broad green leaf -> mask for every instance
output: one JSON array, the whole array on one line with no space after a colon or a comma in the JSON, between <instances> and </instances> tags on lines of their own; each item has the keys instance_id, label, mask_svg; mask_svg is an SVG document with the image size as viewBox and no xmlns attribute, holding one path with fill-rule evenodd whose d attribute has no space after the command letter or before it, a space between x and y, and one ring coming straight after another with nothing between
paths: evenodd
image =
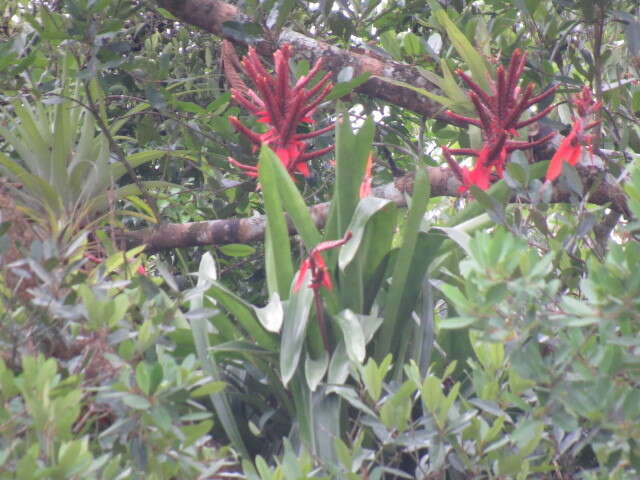
<instances>
[{"instance_id":1,"label":"broad green leaf","mask_svg":"<svg viewBox=\"0 0 640 480\"><path fill-rule=\"evenodd\" d=\"M364 359L366 354L365 345L365 338L362 326L356 315L351 310L342 310L335 318L341 330L346 349L347 354L352 362L361 363Z\"/></svg>"},{"instance_id":2,"label":"broad green leaf","mask_svg":"<svg viewBox=\"0 0 640 480\"><path fill-rule=\"evenodd\" d=\"M191 392L191 397L199 397L217 394L222 391L226 388L226 383L222 381L211 381L198 387Z\"/></svg>"},{"instance_id":3,"label":"broad green leaf","mask_svg":"<svg viewBox=\"0 0 640 480\"><path fill-rule=\"evenodd\" d=\"M235 257L244 257L252 255L256 252L256 248L249 245L243 244L229 244L218 247L221 253L228 256Z\"/></svg>"},{"instance_id":4,"label":"broad green leaf","mask_svg":"<svg viewBox=\"0 0 640 480\"><path fill-rule=\"evenodd\" d=\"M365 73L347 81L340 81L335 84L333 88L329 94L325 99L325 101L329 101L333 100L338 99L350 93L356 88L367 81L371 76L371 72L365 72Z\"/></svg>"},{"instance_id":5,"label":"broad green leaf","mask_svg":"<svg viewBox=\"0 0 640 480\"><path fill-rule=\"evenodd\" d=\"M322 380L327 370L329 363L329 356L326 351L323 351L321 356L314 360L307 351L305 357L304 368L305 376L310 391L315 391Z\"/></svg>"},{"instance_id":6,"label":"broad green leaf","mask_svg":"<svg viewBox=\"0 0 640 480\"><path fill-rule=\"evenodd\" d=\"M349 375L350 361L346 351L346 345L341 337L332 354L330 362L327 383L337 385L344 384Z\"/></svg>"},{"instance_id":7,"label":"broad green leaf","mask_svg":"<svg viewBox=\"0 0 640 480\"><path fill-rule=\"evenodd\" d=\"M305 342L306 333L313 301L313 289L303 286L301 289L291 295L285 314L280 347L280 368L283 384L287 385L297 371L301 353ZM308 277L303 284L308 285ZM307 272L307 278L311 272Z\"/></svg>"},{"instance_id":8,"label":"broad green leaf","mask_svg":"<svg viewBox=\"0 0 640 480\"><path fill-rule=\"evenodd\" d=\"M320 388L312 394L313 406L313 426L314 430L316 451L314 452L326 465L336 465L338 462L334 445L334 438L341 438L341 405L340 398L334 394L328 394Z\"/></svg>"},{"instance_id":9,"label":"broad green leaf","mask_svg":"<svg viewBox=\"0 0 640 480\"><path fill-rule=\"evenodd\" d=\"M266 306L261 308L253 306L254 311L258 319L262 325L267 331L276 333L280 332L284 317L284 311L282 302L279 297L278 293L274 291Z\"/></svg>"},{"instance_id":10,"label":"broad green leaf","mask_svg":"<svg viewBox=\"0 0 640 480\"><path fill-rule=\"evenodd\" d=\"M370 397L374 402L378 402L382 393L382 387L384 379L391 367L392 357L389 353L378 365L373 358L369 358L366 365L360 367L360 376Z\"/></svg>"},{"instance_id":11,"label":"broad green leaf","mask_svg":"<svg viewBox=\"0 0 640 480\"><path fill-rule=\"evenodd\" d=\"M346 244L341 247L338 261L338 265L341 270L345 269L355 257L361 246L362 241L367 223L372 217L385 208L393 209L391 201L375 197L370 196L362 199L358 204L347 230L352 232L352 237Z\"/></svg>"},{"instance_id":12,"label":"broad green leaf","mask_svg":"<svg viewBox=\"0 0 640 480\"><path fill-rule=\"evenodd\" d=\"M256 316L253 306L229 290L217 281L213 281L206 294L216 299L220 305L233 315L244 330L246 334L252 336L260 346L266 349L275 351L277 348L277 341L267 332L263 328Z\"/></svg>"},{"instance_id":13,"label":"broad green leaf","mask_svg":"<svg viewBox=\"0 0 640 480\"><path fill-rule=\"evenodd\" d=\"M194 424L181 426L180 430L182 431L185 436L184 443L183 443L185 447L188 447L206 435L210 432L213 426L213 420L205 420Z\"/></svg>"},{"instance_id":14,"label":"broad green leaf","mask_svg":"<svg viewBox=\"0 0 640 480\"><path fill-rule=\"evenodd\" d=\"M151 406L150 402L145 398L139 395L128 393L123 393L118 396L126 405L134 409L141 410L148 410Z\"/></svg>"},{"instance_id":15,"label":"broad green leaf","mask_svg":"<svg viewBox=\"0 0 640 480\"><path fill-rule=\"evenodd\" d=\"M461 329L469 326L476 322L478 318L470 317L463 317L457 316L455 317L450 317L444 318L437 322L438 327L443 330L448 330Z\"/></svg>"},{"instance_id":16,"label":"broad green leaf","mask_svg":"<svg viewBox=\"0 0 640 480\"><path fill-rule=\"evenodd\" d=\"M443 292L448 299L458 308L466 310L472 310L469 302L463 293L456 287L450 284L443 283L439 283L435 284L438 289Z\"/></svg>"}]
</instances>

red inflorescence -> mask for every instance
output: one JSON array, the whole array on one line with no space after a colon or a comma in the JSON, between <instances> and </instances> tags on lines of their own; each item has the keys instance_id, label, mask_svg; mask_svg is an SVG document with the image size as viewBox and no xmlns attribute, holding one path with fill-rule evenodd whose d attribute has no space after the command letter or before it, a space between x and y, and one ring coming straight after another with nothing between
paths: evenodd
<instances>
[{"instance_id":1,"label":"red inflorescence","mask_svg":"<svg viewBox=\"0 0 640 480\"><path fill-rule=\"evenodd\" d=\"M550 134L532 142L510 140L517 135L517 130L527 126L546 116L555 107L551 104L526 120L520 120L521 115L532 106L548 98L556 91L557 87L553 87L536 96L532 96L535 86L532 82L522 91L518 85L523 72L527 55L516 49L507 70L502 65L497 68L495 81L491 81L491 94L485 91L465 73L459 69L457 73L470 89L469 95L479 118L467 117L448 111L446 115L459 122L476 126L482 130L483 146L479 149L462 148L456 149L443 148L444 156L454 173L462 183L460 191L465 193L472 184L485 191L489 187L493 178L502 178L508 154L512 151L526 149L549 141L556 133ZM468 155L477 157L475 165L471 170L461 166L454 160L453 155Z\"/></svg>"},{"instance_id":2,"label":"red inflorescence","mask_svg":"<svg viewBox=\"0 0 640 480\"><path fill-rule=\"evenodd\" d=\"M309 82L322 68L322 59L318 60L308 73L292 85L290 80L289 63L292 53L292 47L285 45L274 53L275 75L268 73L254 48L250 47L247 55L242 62L245 72L255 85L255 91L249 88L242 90L231 88L232 98L240 105L257 117L259 122L269 125L269 130L264 133L257 133L242 124L238 118L231 116L229 120L236 130L248 138L255 146L256 151L263 143L272 148L290 174L299 173L308 177L310 173L307 161L334 150L334 145L307 153L308 144L305 140L318 136L332 129L333 125L307 133L297 133L297 126L302 123L313 123L312 116L316 108L331 91L330 72L323 76L313 87L305 89ZM248 176L257 177L258 171L256 166L243 164L230 157L229 162L241 169Z\"/></svg>"},{"instance_id":3,"label":"red inflorescence","mask_svg":"<svg viewBox=\"0 0 640 480\"><path fill-rule=\"evenodd\" d=\"M591 149L592 136L584 132L598 125L600 121L589 122L589 117L600 109L602 105L601 102L596 102L589 88L585 86L582 91L573 97L572 102L576 108L577 116L574 120L571 132L565 137L550 162L546 175L546 181L553 181L561 174L564 162L574 166L582 159L583 148Z\"/></svg>"},{"instance_id":4,"label":"red inflorescence","mask_svg":"<svg viewBox=\"0 0 640 480\"><path fill-rule=\"evenodd\" d=\"M307 271L311 271L311 279L309 286L317 294L319 290L323 286L329 290L332 290L332 282L325 262L321 252L343 245L352 237L352 233L349 232L341 239L330 241L321 242L309 252L309 256L302 262L293 288L294 292L298 291L303 285L305 277Z\"/></svg>"}]
</instances>

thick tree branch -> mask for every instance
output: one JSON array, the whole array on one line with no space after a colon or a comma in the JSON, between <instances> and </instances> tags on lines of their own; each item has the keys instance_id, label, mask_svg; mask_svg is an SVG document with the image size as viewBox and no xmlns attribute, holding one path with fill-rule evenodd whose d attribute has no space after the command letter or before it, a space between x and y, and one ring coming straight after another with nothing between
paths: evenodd
<instances>
[{"instance_id":1,"label":"thick tree branch","mask_svg":"<svg viewBox=\"0 0 640 480\"><path fill-rule=\"evenodd\" d=\"M416 68L403 63L341 49L307 36L285 29L280 33L279 37L272 42L265 39L256 41L254 45L261 54L270 57L276 49L284 44L293 45L297 59L306 59L313 65L318 58L323 58L326 70L332 72L334 82L341 70L346 67L353 67L354 77L366 73L399 81L440 94L438 87L426 79ZM157 0L158 4L169 11L183 22L196 26L216 35L237 43L247 43L248 37L239 37L231 25L246 23L251 20L236 7L218 0ZM430 118L437 118L448 123L456 123L451 118L443 114L443 106L427 97L407 88L387 82L378 78L371 78L356 89L361 93L386 101Z\"/></svg>"},{"instance_id":2,"label":"thick tree branch","mask_svg":"<svg viewBox=\"0 0 640 480\"><path fill-rule=\"evenodd\" d=\"M225 219L196 222L162 224L157 227L129 232L120 232L116 235L121 243L127 248L143 244L147 244L147 251L153 252L165 249L227 244L232 243L251 243L261 241L264 237L266 221L265 216ZM577 167L586 191L590 191L589 201L594 204L607 205L614 211L626 216L630 216L624 192L618 187L604 182L601 171L588 167ZM460 184L448 167L426 167L431 181L431 197L445 196L454 197L459 196L458 189ZM399 178L394 182L374 188L374 196L390 200L402 207L406 206L406 195L412 192L414 175L411 173ZM316 225L320 228L324 226L329 210L329 203L322 203L310 207L310 213ZM571 199L572 193L556 185L551 201L555 203L568 203ZM290 233L295 234L295 228L290 223ZM522 198L513 198L514 201L523 202Z\"/></svg>"}]
</instances>

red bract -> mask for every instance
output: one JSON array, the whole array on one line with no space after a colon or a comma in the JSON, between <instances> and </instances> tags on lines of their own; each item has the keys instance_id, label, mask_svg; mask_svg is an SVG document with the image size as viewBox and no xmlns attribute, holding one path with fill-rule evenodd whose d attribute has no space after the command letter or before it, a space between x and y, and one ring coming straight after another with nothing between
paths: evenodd
<instances>
[{"instance_id":1,"label":"red bract","mask_svg":"<svg viewBox=\"0 0 640 480\"><path fill-rule=\"evenodd\" d=\"M470 89L469 95L479 118L467 117L448 111L448 116L459 122L476 126L482 130L483 146L479 149L466 148L454 149L443 148L445 158L455 174L462 183L459 191L464 192L472 185L484 190L488 189L493 177L502 178L508 155L512 151L526 149L549 141L556 133L552 133L533 142L515 141L510 139L517 135L517 130L536 122L548 114L555 106L550 105L525 120L520 120L520 116L532 106L544 100L553 94L557 87L553 87L536 96L532 96L535 86L531 83L522 91L518 85L526 63L526 55L516 48L507 70L502 65L497 68L495 81L490 80L491 92L486 92L463 71L458 69L457 73ZM452 155L468 155L477 157L475 166L470 170L457 164Z\"/></svg>"},{"instance_id":2,"label":"red bract","mask_svg":"<svg viewBox=\"0 0 640 480\"><path fill-rule=\"evenodd\" d=\"M571 132L566 136L550 161L546 176L546 181L552 181L556 179L562 171L564 162L574 166L581 160L584 146L591 149L592 136L584 132L598 125L600 121L588 123L590 116L598 111L601 107L601 102L596 102L589 88L585 86L581 92L573 97L572 102L576 108L578 116L574 120Z\"/></svg>"},{"instance_id":3,"label":"red bract","mask_svg":"<svg viewBox=\"0 0 640 480\"><path fill-rule=\"evenodd\" d=\"M333 85L329 82L331 74L327 73L310 90L305 87L322 67L322 59L318 60L305 76L301 77L293 86L290 81L289 65L292 49L289 45L285 45L274 53L275 75L268 73L257 54L254 48L250 47L247 55L242 62L245 72L255 85L255 90L231 88L231 95L235 101L270 127L266 133L257 133L242 124L238 118L231 116L229 120L236 130L248 138L255 146L256 151L262 144L268 145L277 155L290 174L299 173L308 177L310 172L306 161L334 150L334 145L310 152L306 152L308 145L305 141L331 130L333 125L307 133L297 133L297 127L302 123L313 123L312 116L316 108L328 94ZM257 177L258 173L256 166L245 165L230 157L229 161L242 170L247 176Z\"/></svg>"},{"instance_id":4,"label":"red bract","mask_svg":"<svg viewBox=\"0 0 640 480\"><path fill-rule=\"evenodd\" d=\"M309 257L304 260L301 265L292 291L297 292L302 287L307 271L311 270L311 281L308 286L313 289L316 294L322 286L332 291L332 284L325 261L321 254L322 251L328 250L345 244L352 236L352 232L348 232L343 238L338 240L321 242L309 252Z\"/></svg>"}]
</instances>

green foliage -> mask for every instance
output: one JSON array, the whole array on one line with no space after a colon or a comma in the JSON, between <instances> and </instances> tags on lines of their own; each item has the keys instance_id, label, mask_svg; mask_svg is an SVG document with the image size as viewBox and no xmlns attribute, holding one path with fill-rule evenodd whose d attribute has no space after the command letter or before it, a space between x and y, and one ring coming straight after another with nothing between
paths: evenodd
<instances>
[{"instance_id":1,"label":"green foliage","mask_svg":"<svg viewBox=\"0 0 640 480\"><path fill-rule=\"evenodd\" d=\"M0 270L0 478L185 479L239 477L254 479L342 478L516 478L634 479L640 470L640 406L638 227L640 213L638 31L635 2L502 2L321 2L317 8L290 1L245 2L241 8L254 20L223 27L232 38L254 42L270 27L269 40L282 28L310 32L337 47L359 41L365 52L411 64L441 91L426 91L420 79L408 87L463 115L474 112L466 91L453 72L460 67L486 87L496 63L506 64L515 47L528 53L523 83L558 84L557 103L587 84L604 106L592 159L595 173L603 167L610 185L624 184L615 201L627 202L629 217L618 217L611 205L594 205L599 187L583 185L575 170L567 169L554 186L541 184L547 163L527 153L512 155L503 181L459 199L432 198L424 165L443 166L438 147L476 148L479 131L445 125L354 92L367 78L345 67L328 99L341 98L345 105L319 104L314 118L337 129L309 140L309 151L337 144L334 158L312 160L312 178L293 180L271 149L256 151L226 120L231 114L258 132L263 126L233 104L219 68L219 40L179 22L152 2L30 2L7 0L0 35ZM266 242L144 253L141 247L123 251L118 232L156 224L242 217L266 214ZM390 200L357 194L373 151L375 184L389 183L405 172L415 172L406 211ZM309 288L313 271L295 289L297 268L321 242L341 239L352 234L344 245L321 252L333 289ZM565 134L572 115L568 101L541 122ZM228 156L259 167L258 189L227 163ZM310 206L328 201L326 224L319 228ZM310 69L303 59L290 65L297 75Z\"/></svg>"}]
</instances>

